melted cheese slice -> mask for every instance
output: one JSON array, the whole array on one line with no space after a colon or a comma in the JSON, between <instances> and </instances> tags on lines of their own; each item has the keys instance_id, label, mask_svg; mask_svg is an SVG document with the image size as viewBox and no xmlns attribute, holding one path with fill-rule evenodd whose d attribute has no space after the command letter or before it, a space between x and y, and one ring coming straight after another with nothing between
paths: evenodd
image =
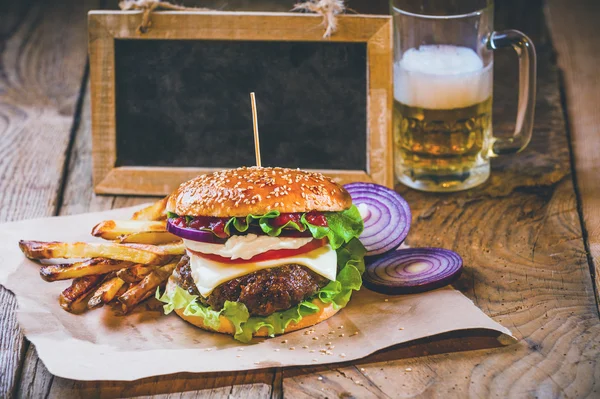
<instances>
[{"instance_id":1,"label":"melted cheese slice","mask_svg":"<svg viewBox=\"0 0 600 399\"><path fill-rule=\"evenodd\" d=\"M289 264L298 264L306 267L330 280L336 280L337 264L337 253L328 244L312 251L300 255L277 259L255 262L232 264L218 262L200 257L188 251L190 258L190 263L191 273L195 283L201 295L206 297L219 285L235 278L249 274L259 270L281 266Z\"/></svg>"}]
</instances>

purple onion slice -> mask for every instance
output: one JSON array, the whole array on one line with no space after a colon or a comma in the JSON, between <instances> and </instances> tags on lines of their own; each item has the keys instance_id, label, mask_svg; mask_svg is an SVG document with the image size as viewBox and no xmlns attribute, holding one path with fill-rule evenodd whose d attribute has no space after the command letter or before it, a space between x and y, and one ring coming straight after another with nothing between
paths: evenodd
<instances>
[{"instance_id":1,"label":"purple onion slice","mask_svg":"<svg viewBox=\"0 0 600 399\"><path fill-rule=\"evenodd\" d=\"M167 231L181 238L200 242L220 244L226 243L227 239L223 239L218 237L211 232L207 231L198 230L186 227L180 227L172 223L172 219L167 219Z\"/></svg>"},{"instance_id":2,"label":"purple onion slice","mask_svg":"<svg viewBox=\"0 0 600 399\"><path fill-rule=\"evenodd\" d=\"M432 290L449 284L458 278L462 271L462 258L455 252L439 248L409 248L391 252L369 263L363 276L364 285L371 290L388 294L412 294Z\"/></svg>"},{"instance_id":3,"label":"purple onion slice","mask_svg":"<svg viewBox=\"0 0 600 399\"><path fill-rule=\"evenodd\" d=\"M395 191L377 184L356 182L344 186L351 196L354 204L359 210L363 218L365 229L359 238L367 250L366 256L373 256L380 255L398 248L408 234L411 223L411 213L408 203Z\"/></svg>"}]
</instances>

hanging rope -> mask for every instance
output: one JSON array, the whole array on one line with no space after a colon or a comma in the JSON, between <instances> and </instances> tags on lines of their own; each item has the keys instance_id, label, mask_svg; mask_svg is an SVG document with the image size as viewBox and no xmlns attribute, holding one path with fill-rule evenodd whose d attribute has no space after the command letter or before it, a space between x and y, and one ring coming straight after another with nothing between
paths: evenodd
<instances>
[{"instance_id":1,"label":"hanging rope","mask_svg":"<svg viewBox=\"0 0 600 399\"><path fill-rule=\"evenodd\" d=\"M317 13L323 16L323 24L326 28L323 38L329 38L337 29L337 15L344 12L345 8L343 0L309 0L302 3L297 3L291 11L307 11Z\"/></svg>"},{"instance_id":2,"label":"hanging rope","mask_svg":"<svg viewBox=\"0 0 600 399\"><path fill-rule=\"evenodd\" d=\"M189 11L215 11L214 9L197 7L188 7L173 4L167 1L149 0L124 0L119 3L120 10L139 10L143 12L141 23L138 28L138 33L147 33L151 26L151 13L156 10ZM298 4L293 7L292 11L303 11L316 13L323 16L323 24L326 28L323 38L329 38L337 29L337 16L345 11L344 0L309 0Z\"/></svg>"},{"instance_id":3,"label":"hanging rope","mask_svg":"<svg viewBox=\"0 0 600 399\"><path fill-rule=\"evenodd\" d=\"M151 13L156 10L188 11L215 11L208 8L188 7L176 5L167 1L147 0L124 0L119 3L120 10L143 10L142 21L138 29L138 33L147 33L151 25Z\"/></svg>"}]
</instances>

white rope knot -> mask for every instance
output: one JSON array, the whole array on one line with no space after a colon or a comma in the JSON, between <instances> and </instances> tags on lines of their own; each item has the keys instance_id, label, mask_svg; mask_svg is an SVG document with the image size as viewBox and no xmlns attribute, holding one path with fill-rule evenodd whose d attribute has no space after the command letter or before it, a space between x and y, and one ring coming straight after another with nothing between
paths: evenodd
<instances>
[{"instance_id":1,"label":"white rope knot","mask_svg":"<svg viewBox=\"0 0 600 399\"><path fill-rule=\"evenodd\" d=\"M150 29L151 23L151 13L157 9L179 11L215 11L209 8L187 7L173 4L167 1L151 0L124 0L119 3L120 10L143 10L142 21L138 28L138 32L145 33Z\"/></svg>"},{"instance_id":2,"label":"white rope knot","mask_svg":"<svg viewBox=\"0 0 600 399\"><path fill-rule=\"evenodd\" d=\"M326 28L323 38L329 38L337 29L337 16L345 11L345 8L343 0L309 0L302 3L297 3L291 11L307 11L317 13L323 16L323 24Z\"/></svg>"}]
</instances>

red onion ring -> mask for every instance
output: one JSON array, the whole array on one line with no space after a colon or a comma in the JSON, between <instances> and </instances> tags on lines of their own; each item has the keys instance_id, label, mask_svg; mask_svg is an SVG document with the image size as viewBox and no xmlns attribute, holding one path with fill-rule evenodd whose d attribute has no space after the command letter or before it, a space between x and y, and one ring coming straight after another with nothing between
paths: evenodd
<instances>
[{"instance_id":1,"label":"red onion ring","mask_svg":"<svg viewBox=\"0 0 600 399\"><path fill-rule=\"evenodd\" d=\"M409 248L391 252L375 260L367 266L363 278L364 285L371 290L388 294L413 294L439 288L449 284L458 278L462 271L462 258L455 252L439 248Z\"/></svg>"},{"instance_id":2,"label":"red onion ring","mask_svg":"<svg viewBox=\"0 0 600 399\"><path fill-rule=\"evenodd\" d=\"M209 243L222 244L226 242L227 238L223 239L218 237L211 232L207 231L198 230L186 227L179 227L172 223L172 219L167 219L167 231L181 238L195 241Z\"/></svg>"},{"instance_id":3,"label":"red onion ring","mask_svg":"<svg viewBox=\"0 0 600 399\"><path fill-rule=\"evenodd\" d=\"M359 239L367 250L366 256L382 255L399 247L408 234L411 223L411 213L408 203L396 192L386 187L377 184L356 182L344 186L351 196L354 203L360 210L362 206L367 206L368 214L363 218L364 230Z\"/></svg>"},{"instance_id":4,"label":"red onion ring","mask_svg":"<svg viewBox=\"0 0 600 399\"><path fill-rule=\"evenodd\" d=\"M200 242L222 244L226 242L229 237L225 238L219 238L211 232L185 227L180 227L172 223L172 219L167 219L167 231L181 238ZM303 233L294 229L283 229L278 237L312 237L312 234L307 228ZM239 235L245 235L249 234L266 235L258 226L251 226L246 232L237 234Z\"/></svg>"}]
</instances>

